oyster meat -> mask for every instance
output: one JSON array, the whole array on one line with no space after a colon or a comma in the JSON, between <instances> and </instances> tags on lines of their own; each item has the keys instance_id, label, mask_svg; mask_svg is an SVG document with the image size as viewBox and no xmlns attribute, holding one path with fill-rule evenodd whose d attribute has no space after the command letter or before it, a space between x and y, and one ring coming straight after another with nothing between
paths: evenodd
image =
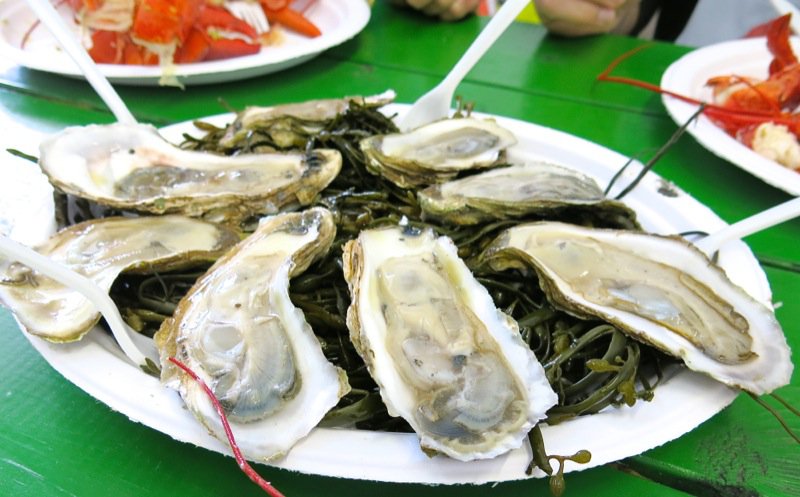
<instances>
[{"instance_id":1,"label":"oyster meat","mask_svg":"<svg viewBox=\"0 0 800 497\"><path fill-rule=\"evenodd\" d=\"M156 217L124 218L120 217L91 220L62 229L36 250L42 254L85 276L105 290L109 290L117 277L122 271L144 273L190 267L199 263L211 262L240 240L239 232L220 225L177 215ZM100 315L93 303L77 292L20 264L7 261L1 269L0 300L11 309L28 332L54 342L66 342L79 340L99 321Z\"/></svg>"},{"instance_id":2,"label":"oyster meat","mask_svg":"<svg viewBox=\"0 0 800 497\"><path fill-rule=\"evenodd\" d=\"M212 404L201 387L169 361L172 356L184 363L202 378L222 404L238 443L246 457L263 461L279 458L310 431L349 389L345 373L326 359L320 345L301 311L292 304L288 291L290 278L302 272L319 256L327 252L335 234L335 226L330 212L320 207L300 212L276 215L262 220L255 232L221 258L196 283L181 301L173 316L164 321L155 338L161 357L163 382L178 391L191 412L217 439L226 440L224 429Z\"/></svg>"},{"instance_id":3,"label":"oyster meat","mask_svg":"<svg viewBox=\"0 0 800 497\"><path fill-rule=\"evenodd\" d=\"M419 231L405 226L363 231L344 247L343 265L352 300L346 316L351 339L378 385L389 415L404 417L418 434L422 448L429 453L442 453L463 461L494 457L520 445L528 432L558 399L545 377L543 369L528 346L522 341L516 322L496 308L487 290L477 282L465 264L457 257L455 245L445 237L437 238L431 230Z\"/></svg>"},{"instance_id":4,"label":"oyster meat","mask_svg":"<svg viewBox=\"0 0 800 497\"><path fill-rule=\"evenodd\" d=\"M309 136L320 132L331 121L348 110L351 104L372 108L382 107L394 101L395 93L390 90L378 95L365 97L355 96L332 99L322 99L267 107L261 106L251 106L238 113L235 119L226 129L219 143L224 147L238 146L255 130L267 134L279 146L285 148L293 147L304 148Z\"/></svg>"},{"instance_id":5,"label":"oyster meat","mask_svg":"<svg viewBox=\"0 0 800 497\"><path fill-rule=\"evenodd\" d=\"M505 149L517 143L514 135L491 119L481 119L470 117L463 117L436 121L405 133L372 136L361 141L360 146L366 157L367 168L373 173L384 177L402 188L406 188L443 182L453 178L460 172L497 166L505 160Z\"/></svg>"},{"instance_id":6,"label":"oyster meat","mask_svg":"<svg viewBox=\"0 0 800 497\"><path fill-rule=\"evenodd\" d=\"M520 217L551 212L569 207L590 207L594 209L612 209L626 214L631 219L635 219L635 213L621 202L606 199L603 191L594 179L578 171L547 162L534 162L530 163L499 168L439 184L433 185L417 193L422 211L427 215L461 225L475 224L486 221Z\"/></svg>"},{"instance_id":7,"label":"oyster meat","mask_svg":"<svg viewBox=\"0 0 800 497\"><path fill-rule=\"evenodd\" d=\"M214 211L221 218L235 222L254 214L274 213L284 206L307 205L335 178L341 167L341 154L335 150L320 149L307 153L244 154L232 157L181 149L164 140L153 126L140 124L132 125L118 123L107 125L91 125L83 127L71 127L43 141L40 147L39 165L53 185L64 192L115 208L159 214L180 213L191 216L199 216Z\"/></svg>"},{"instance_id":8,"label":"oyster meat","mask_svg":"<svg viewBox=\"0 0 800 497\"><path fill-rule=\"evenodd\" d=\"M612 323L628 334L683 360L689 368L706 374L725 384L759 394L767 393L788 383L793 369L786 339L772 309L757 301L728 279L724 271L683 238L661 236L629 231L587 228L555 222L542 222L520 225L503 232L487 249L482 258L497 270L512 267L536 269L540 283L552 304L580 317L597 317Z\"/></svg>"}]
</instances>

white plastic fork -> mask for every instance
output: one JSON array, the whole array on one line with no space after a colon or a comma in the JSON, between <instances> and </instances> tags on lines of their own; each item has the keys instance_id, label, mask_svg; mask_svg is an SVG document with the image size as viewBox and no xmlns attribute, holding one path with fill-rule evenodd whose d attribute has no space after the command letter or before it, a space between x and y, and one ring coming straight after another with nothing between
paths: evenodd
<instances>
[{"instance_id":1,"label":"white plastic fork","mask_svg":"<svg viewBox=\"0 0 800 497\"><path fill-rule=\"evenodd\" d=\"M0 236L0 253L13 260L18 261L82 294L94 304L107 321L112 332L123 351L134 364L141 367L146 365L146 359L152 360L155 364L159 364L159 355L152 340L139 334L133 330L122 320L118 308L109 295L90 279L40 254L34 250L4 236ZM28 4L82 71L88 81L111 111L119 122L136 125L137 121L120 97L79 42L77 36L69 30L62 17L48 0L26 0Z\"/></svg>"},{"instance_id":2,"label":"white plastic fork","mask_svg":"<svg viewBox=\"0 0 800 497\"><path fill-rule=\"evenodd\" d=\"M40 20L48 29L63 48L71 57L79 67L88 81L111 111L119 122L130 124L136 124L136 120L130 111L80 43L76 34L70 31L61 16L52 5L49 0L25 0Z\"/></svg>"},{"instance_id":3,"label":"white plastic fork","mask_svg":"<svg viewBox=\"0 0 800 497\"><path fill-rule=\"evenodd\" d=\"M800 197L795 198L746 218L717 231L694 243L695 246L708 255L711 255L718 250L726 243L733 240L742 238L799 216L800 216Z\"/></svg>"},{"instance_id":4,"label":"white plastic fork","mask_svg":"<svg viewBox=\"0 0 800 497\"><path fill-rule=\"evenodd\" d=\"M248 0L229 0L224 3L224 7L234 16L244 21L252 26L258 34L266 33L269 29L269 22L259 2Z\"/></svg>"},{"instance_id":5,"label":"white plastic fork","mask_svg":"<svg viewBox=\"0 0 800 497\"><path fill-rule=\"evenodd\" d=\"M492 45L531 0L507 0L499 9L444 79L435 87L416 101L398 121L398 125L401 130L406 131L448 116L456 87L463 79L469 71Z\"/></svg>"}]
</instances>

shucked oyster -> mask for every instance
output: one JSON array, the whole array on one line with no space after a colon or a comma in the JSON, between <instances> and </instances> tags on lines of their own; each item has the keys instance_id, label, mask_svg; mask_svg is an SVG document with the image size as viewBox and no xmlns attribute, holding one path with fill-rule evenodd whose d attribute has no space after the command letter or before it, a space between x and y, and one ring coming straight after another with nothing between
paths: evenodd
<instances>
[{"instance_id":1,"label":"shucked oyster","mask_svg":"<svg viewBox=\"0 0 800 497\"><path fill-rule=\"evenodd\" d=\"M418 434L422 448L430 452L440 452L460 460L491 458L519 446L527 433L557 400L537 359L520 337L517 323L496 308L486 289L480 285L457 255L455 245L447 238L436 238L431 229L420 232L410 228L392 227L361 232L358 238L347 243L344 249L344 272L353 299L346 316L351 339L378 385L389 415L404 417Z\"/></svg>"},{"instance_id":2,"label":"shucked oyster","mask_svg":"<svg viewBox=\"0 0 800 497\"><path fill-rule=\"evenodd\" d=\"M36 250L42 254L87 277L103 289L109 290L117 276L123 271L144 273L188 267L199 262L211 262L240 240L238 232L222 226L182 216L173 215L156 217L97 219L71 226L58 232ZM93 303L77 292L18 263L12 263L2 268L2 283L0 287L0 299L12 310L28 332L54 342L77 341L99 321L100 315Z\"/></svg>"},{"instance_id":3,"label":"shucked oyster","mask_svg":"<svg viewBox=\"0 0 800 497\"><path fill-rule=\"evenodd\" d=\"M229 125L220 141L222 147L232 147L247 139L248 135L256 130L269 136L278 146L286 148L293 147L303 148L309 136L320 132L328 123L347 110L352 102L362 106L374 108L383 106L392 102L396 96L392 90L378 95L365 97L355 96L333 99L324 99L266 107L260 106L251 106L238 113L234 122Z\"/></svg>"},{"instance_id":4,"label":"shucked oyster","mask_svg":"<svg viewBox=\"0 0 800 497\"><path fill-rule=\"evenodd\" d=\"M281 207L293 204L307 205L332 181L341 168L341 154L334 150L316 150L309 153L246 154L230 157L201 152L183 150L165 141L151 125L108 124L69 128L43 141L40 148L40 166L53 185L65 192L112 207L152 213L180 213L195 217L216 210L221 216L235 221L253 214L275 213Z\"/></svg>"},{"instance_id":5,"label":"shucked oyster","mask_svg":"<svg viewBox=\"0 0 800 497\"><path fill-rule=\"evenodd\" d=\"M592 229L552 222L519 225L501 234L486 251L484 258L496 269L533 266L540 278L540 285L553 303L566 311L582 317L600 317L633 336L683 360L690 369L705 373L726 384L758 394L767 393L788 383L793 369L786 340L772 310L755 300L728 279L723 270L716 266L701 252L681 238L657 236L638 232Z\"/></svg>"},{"instance_id":6,"label":"shucked oyster","mask_svg":"<svg viewBox=\"0 0 800 497\"><path fill-rule=\"evenodd\" d=\"M431 186L419 192L418 197L422 211L428 215L462 225L475 224L489 220L513 218L550 212L568 207L591 206L591 208L613 209L635 220L635 213L620 202L607 199L595 180L578 171L547 162L535 162L495 169L459 179Z\"/></svg>"},{"instance_id":7,"label":"shucked oyster","mask_svg":"<svg viewBox=\"0 0 800 497\"><path fill-rule=\"evenodd\" d=\"M518 142L511 132L500 126L493 120L468 117L440 120L417 128L407 133L372 136L361 141L360 147L366 156L367 167L371 172L382 176L403 188L439 183L450 179L463 171L488 168L503 163L506 149Z\"/></svg>"},{"instance_id":8,"label":"shucked oyster","mask_svg":"<svg viewBox=\"0 0 800 497\"><path fill-rule=\"evenodd\" d=\"M319 207L302 212L283 214L263 219L256 231L224 256L198 281L181 301L173 317L165 320L155 337L161 355L162 379L168 386L178 389L185 403L198 420L216 437L225 440L225 433L213 406L200 386L167 360L175 356L200 376L222 403L238 443L246 457L269 461L282 456L296 442L307 434L349 389L344 372L327 361L316 338L301 311L293 305L289 297L289 279L305 270L314 259L328 251L335 233L335 226L330 212Z\"/></svg>"}]
</instances>

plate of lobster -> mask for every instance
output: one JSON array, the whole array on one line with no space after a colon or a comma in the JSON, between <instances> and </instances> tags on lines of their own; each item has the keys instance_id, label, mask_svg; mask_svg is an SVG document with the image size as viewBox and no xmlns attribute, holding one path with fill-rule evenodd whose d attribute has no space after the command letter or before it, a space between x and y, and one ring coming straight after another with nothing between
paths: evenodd
<instances>
[{"instance_id":1,"label":"plate of lobster","mask_svg":"<svg viewBox=\"0 0 800 497\"><path fill-rule=\"evenodd\" d=\"M90 54L110 81L117 84L177 86L233 81L275 72L300 64L357 35L370 19L370 8L365 0L268 0L250 3L249 7L262 8L269 26L258 28L234 15L228 3L216 4L202 0L180 0L168 3L180 12L179 16L171 15L164 0L71 0L57 4L58 10L81 38ZM22 0L7 0L0 5L0 54L23 67L73 77L84 77L80 70Z\"/></svg>"},{"instance_id":2,"label":"plate of lobster","mask_svg":"<svg viewBox=\"0 0 800 497\"><path fill-rule=\"evenodd\" d=\"M766 34L707 46L691 52L671 64L662 76L661 85L664 105L672 118L680 125L687 123L698 110L701 103L706 103L703 112L687 129L702 145L712 152L771 185L794 195L800 195L800 147L797 136L800 126L796 107L800 98L800 65L796 55L800 42L789 37L789 17L785 16L772 21L754 34Z\"/></svg>"}]
</instances>

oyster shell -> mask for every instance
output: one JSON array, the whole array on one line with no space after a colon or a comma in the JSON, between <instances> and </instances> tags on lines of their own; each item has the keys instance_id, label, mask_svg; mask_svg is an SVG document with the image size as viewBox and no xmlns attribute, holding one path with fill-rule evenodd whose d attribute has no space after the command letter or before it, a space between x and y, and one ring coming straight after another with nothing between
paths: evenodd
<instances>
[{"instance_id":1,"label":"oyster shell","mask_svg":"<svg viewBox=\"0 0 800 497\"><path fill-rule=\"evenodd\" d=\"M594 179L575 170L547 162L535 162L495 169L452 181L430 186L417 194L422 211L427 215L461 225L477 224L486 221L522 217L535 214L544 214L568 207L584 207L589 206L593 209L613 209L635 220L635 213L621 202L606 199L603 191Z\"/></svg>"},{"instance_id":2,"label":"oyster shell","mask_svg":"<svg viewBox=\"0 0 800 497\"><path fill-rule=\"evenodd\" d=\"M40 166L53 185L65 192L112 207L159 214L175 212L195 217L213 211L221 211L221 216L234 222L253 214L275 213L282 207L294 204L306 205L335 178L341 167L341 154L334 150L317 150L307 153L246 154L230 157L201 152L182 150L164 140L151 125L129 125L118 123L108 125L91 125L83 127L71 127L43 141L40 148Z\"/></svg>"},{"instance_id":3,"label":"oyster shell","mask_svg":"<svg viewBox=\"0 0 800 497\"><path fill-rule=\"evenodd\" d=\"M239 232L226 227L182 216L172 215L156 217L96 219L71 226L58 232L36 249L42 254L89 278L103 289L109 290L119 274L126 271L144 273L188 267L199 262L211 262L239 241ZM18 263L7 263L2 269L3 284L0 284L0 300L11 309L28 332L54 342L77 341L99 321L100 315L93 303L77 292Z\"/></svg>"},{"instance_id":4,"label":"oyster shell","mask_svg":"<svg viewBox=\"0 0 800 497\"><path fill-rule=\"evenodd\" d=\"M327 252L335 234L335 226L330 212L320 207L302 212L283 214L263 219L256 231L225 255L198 281L181 301L173 317L164 321L155 338L161 357L163 383L178 390L193 415L215 436L226 441L225 433L213 406L200 386L169 361L169 357L176 357L200 376L221 401L241 449L247 457L264 461L279 458L309 432L349 389L344 372L325 359L320 345L300 310L293 305L289 297L289 279L305 270L315 258Z\"/></svg>"},{"instance_id":5,"label":"oyster shell","mask_svg":"<svg viewBox=\"0 0 800 497\"><path fill-rule=\"evenodd\" d=\"M389 415L404 417L418 434L422 448L431 453L439 452L463 461L494 457L520 445L526 434L557 400L537 359L520 337L517 323L496 308L489 294L475 279L457 255L455 246L448 238L436 238L431 230L419 231L404 226L361 231L358 238L347 243L344 249L344 273L353 299L346 316L351 339L378 385Z\"/></svg>"},{"instance_id":6,"label":"oyster shell","mask_svg":"<svg viewBox=\"0 0 800 497\"><path fill-rule=\"evenodd\" d=\"M449 180L464 171L487 168L501 164L505 157L505 149L515 144L517 140L511 132L500 126L493 120L464 117L436 121L405 133L372 136L361 141L360 147L366 156L367 168L374 174L382 176L403 188L433 184Z\"/></svg>"},{"instance_id":7,"label":"oyster shell","mask_svg":"<svg viewBox=\"0 0 800 497\"><path fill-rule=\"evenodd\" d=\"M352 103L373 108L381 107L394 101L395 93L391 90L381 94L367 97L355 96L333 99L324 99L266 107L262 106L251 106L238 113L234 121L226 128L225 133L220 140L220 145L227 148L236 146L255 130L268 134L277 145L284 148L295 147L304 148L309 136L320 132L329 122L345 112Z\"/></svg>"},{"instance_id":8,"label":"oyster shell","mask_svg":"<svg viewBox=\"0 0 800 497\"><path fill-rule=\"evenodd\" d=\"M523 224L505 231L487 249L483 257L493 268L534 267L540 278L540 284L553 304L577 316L602 318L629 334L683 360L690 369L705 373L723 383L757 394L764 394L788 383L793 369L786 339L772 309L757 301L728 279L724 271L710 261L707 256L683 239L636 232L587 228L552 222Z\"/></svg>"}]
</instances>

